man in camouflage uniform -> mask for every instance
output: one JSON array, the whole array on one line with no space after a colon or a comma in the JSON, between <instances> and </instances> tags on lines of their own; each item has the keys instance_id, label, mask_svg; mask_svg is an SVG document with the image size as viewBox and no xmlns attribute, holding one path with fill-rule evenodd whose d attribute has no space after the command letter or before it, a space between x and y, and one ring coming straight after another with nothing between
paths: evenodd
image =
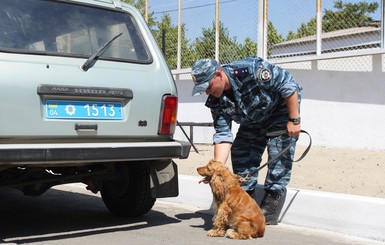
<instances>
[{"instance_id":1,"label":"man in camouflage uniform","mask_svg":"<svg viewBox=\"0 0 385 245\"><path fill-rule=\"evenodd\" d=\"M258 57L251 57L220 66L216 60L210 59L202 59L195 62L191 72L194 83L193 96L205 93L209 95L205 105L211 109L216 132L213 137L214 145L214 159L225 163L231 150L231 156L233 171L237 174L253 173L248 182L243 187L250 195L254 190L257 184L258 172L251 171L261 165L262 155L266 147L270 159L274 158L279 152L299 137L300 131L300 104L302 87L296 82L291 74L279 67L269 63ZM295 143L289 151L276 161L269 164L264 186L265 192L261 207L265 215L267 224L276 225L286 194L286 186L290 180L293 159L294 157ZM232 121L240 124L239 129L234 140L231 130ZM284 130L284 134L272 134L270 133Z\"/></svg>"}]
</instances>

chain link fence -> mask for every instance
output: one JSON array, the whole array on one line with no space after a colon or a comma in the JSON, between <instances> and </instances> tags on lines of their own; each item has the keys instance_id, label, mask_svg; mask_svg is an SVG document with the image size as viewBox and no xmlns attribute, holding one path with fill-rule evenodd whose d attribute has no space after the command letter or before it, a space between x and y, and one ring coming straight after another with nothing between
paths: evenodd
<instances>
[{"instance_id":1,"label":"chain link fence","mask_svg":"<svg viewBox=\"0 0 385 245\"><path fill-rule=\"evenodd\" d=\"M383 29L382 24L383 8L381 0L334 0L289 0L285 1L279 0L223 0L219 1L196 0L170 1L162 5L158 4L153 0L149 0L149 10L157 24L152 28L160 46L163 50L168 63L171 69L179 69L190 68L194 61L200 58L213 58L218 59L220 63L227 63L239 59L258 54L258 41L258 32L265 23L266 29L265 34L266 38L265 45L267 50L265 59L274 59L296 57L305 57L310 55L337 54L342 57L349 51L359 51L363 52L374 51L383 52ZM260 2L265 4L265 18L260 19L259 15L264 13L260 8ZM178 40L178 26L181 22L180 35ZM332 64L328 66L335 69L336 65ZM178 43L180 52L178 59ZM346 61L359 63L360 61ZM259 54L263 54L260 49Z\"/></svg>"},{"instance_id":2,"label":"chain link fence","mask_svg":"<svg viewBox=\"0 0 385 245\"><path fill-rule=\"evenodd\" d=\"M324 71L369 72L373 71L373 54L380 54L384 53L384 29L383 24L384 8L382 0L237 0L189 0L159 1L167 3L159 4L158 0L149 0L149 8L155 23L152 28L159 45L163 50L170 68L175 73L188 73L190 68L194 61L200 58L217 58L221 64L254 55L266 54L264 58L286 69L315 70ZM184 124L183 129L187 135L192 134L194 143L212 143L213 128L206 126L189 126ZM179 127L175 133L176 138L187 139ZM382 55L382 71L385 70L385 56ZM180 23L180 35L178 40L178 23ZM266 51L259 50L262 46Z\"/></svg>"},{"instance_id":3,"label":"chain link fence","mask_svg":"<svg viewBox=\"0 0 385 245\"><path fill-rule=\"evenodd\" d=\"M295 0L291 0L292 8L288 9L279 8L278 0L269 0L269 10L270 16L269 20L273 26L280 26L284 23L293 23L293 29L285 28L287 31L281 34L282 36L270 38L269 49L269 58L297 56L299 55L320 54L349 51L378 49L381 48L381 23L382 9L380 0L362 1L320 1L318 6L317 1ZM306 14L306 10L314 12L310 15ZM319 46L317 46L317 37L319 40ZM317 26L317 17L319 21L319 26ZM270 30L268 33L275 33ZM298 23L300 19L302 23ZM319 18L316 14L319 13Z\"/></svg>"}]
</instances>

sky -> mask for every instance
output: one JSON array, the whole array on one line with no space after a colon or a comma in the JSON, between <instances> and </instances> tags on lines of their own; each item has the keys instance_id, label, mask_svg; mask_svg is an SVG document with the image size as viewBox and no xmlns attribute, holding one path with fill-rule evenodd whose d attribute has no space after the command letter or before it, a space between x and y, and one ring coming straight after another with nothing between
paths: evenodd
<instances>
[{"instance_id":1,"label":"sky","mask_svg":"<svg viewBox=\"0 0 385 245\"><path fill-rule=\"evenodd\" d=\"M249 30L257 29L258 9L258 0L220 0L220 19L229 30L231 36L235 36L237 40L242 42L247 36L256 41L257 39L257 32L251 34ZM272 21L279 34L285 37L289 30L296 31L301 23L307 23L311 18L316 16L316 0L269 0L269 20ZM215 17L215 4L216 0L182 0L182 20L186 25L188 38L192 41L200 35L202 28L211 28ZM174 24L177 25L177 18L178 0L149 0L150 12L153 12L155 17L160 21L164 11L170 12ZM323 0L322 5L322 9L333 9L334 0ZM351 2L353 3L365 1L369 3L376 2L381 4L381 0L344 0L344 2ZM380 17L380 10L371 16L379 21Z\"/></svg>"}]
</instances>

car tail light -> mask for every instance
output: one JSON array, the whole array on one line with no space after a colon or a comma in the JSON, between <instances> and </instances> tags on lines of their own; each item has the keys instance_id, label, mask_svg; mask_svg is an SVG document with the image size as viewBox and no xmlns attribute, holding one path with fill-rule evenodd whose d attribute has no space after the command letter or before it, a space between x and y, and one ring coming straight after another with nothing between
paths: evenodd
<instances>
[{"instance_id":1,"label":"car tail light","mask_svg":"<svg viewBox=\"0 0 385 245\"><path fill-rule=\"evenodd\" d=\"M178 97L169 95L170 96L164 96L163 99L161 115L161 119L160 123L159 132L160 135L170 135L174 134L177 120L176 117L177 117Z\"/></svg>"}]
</instances>

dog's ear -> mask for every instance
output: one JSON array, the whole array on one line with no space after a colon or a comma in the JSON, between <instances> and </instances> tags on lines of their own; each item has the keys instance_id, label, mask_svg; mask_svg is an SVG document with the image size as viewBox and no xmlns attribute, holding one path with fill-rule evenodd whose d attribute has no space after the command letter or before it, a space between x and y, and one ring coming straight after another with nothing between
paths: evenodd
<instances>
[{"instance_id":1,"label":"dog's ear","mask_svg":"<svg viewBox=\"0 0 385 245\"><path fill-rule=\"evenodd\" d=\"M210 182L211 188L214 195L217 200L224 200L226 192L227 187L225 183L224 175L224 171L221 169L216 169L214 172Z\"/></svg>"},{"instance_id":2,"label":"dog's ear","mask_svg":"<svg viewBox=\"0 0 385 245\"><path fill-rule=\"evenodd\" d=\"M238 184L239 182L239 177L238 175L231 172L230 170L226 169L227 170L223 170L222 174L223 176L223 180L226 181L227 185L231 185Z\"/></svg>"},{"instance_id":3,"label":"dog's ear","mask_svg":"<svg viewBox=\"0 0 385 245\"><path fill-rule=\"evenodd\" d=\"M223 181L224 177L225 179L225 171L223 169L219 168L220 169L214 169L213 177L214 177L220 181L224 182Z\"/></svg>"}]
</instances>

